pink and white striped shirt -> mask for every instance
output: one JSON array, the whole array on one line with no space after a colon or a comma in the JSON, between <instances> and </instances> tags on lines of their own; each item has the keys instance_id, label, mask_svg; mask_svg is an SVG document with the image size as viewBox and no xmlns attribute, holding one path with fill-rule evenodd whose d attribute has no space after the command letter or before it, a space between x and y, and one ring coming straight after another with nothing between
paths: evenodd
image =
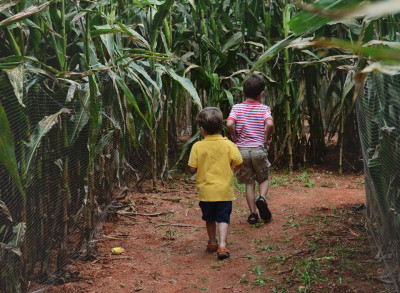
<instances>
[{"instance_id":1,"label":"pink and white striped shirt","mask_svg":"<svg viewBox=\"0 0 400 293\"><path fill-rule=\"evenodd\" d=\"M271 111L268 106L264 105L257 101L251 101L247 100L240 104L235 104L232 109L228 118L229 119L235 121L235 126L237 134L236 141L236 145L239 147L255 147L264 146L265 138L265 122L268 120L272 120Z\"/></svg>"}]
</instances>

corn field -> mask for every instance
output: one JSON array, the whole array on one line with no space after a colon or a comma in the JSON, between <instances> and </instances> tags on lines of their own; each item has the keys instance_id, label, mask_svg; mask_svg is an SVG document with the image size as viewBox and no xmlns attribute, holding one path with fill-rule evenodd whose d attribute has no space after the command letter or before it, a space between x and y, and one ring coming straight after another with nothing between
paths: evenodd
<instances>
[{"instance_id":1,"label":"corn field","mask_svg":"<svg viewBox=\"0 0 400 293\"><path fill-rule=\"evenodd\" d=\"M274 165L291 171L301 166L320 162L325 159L327 143L337 134L340 153L337 169L350 168L357 170L345 158L361 159L372 152L360 144L355 104L369 73L376 70L388 75L399 72L400 50L400 4L398 0L378 1L344 0L295 1L283 0L191 0L187 1L127 0L78 1L68 0L4 0L0 4L0 171L0 292L28 292L32 283L55 282L70 258L89 257L94 244L91 240L116 193L123 193L126 182L133 181L139 191L144 182L150 180L154 189L157 181L168 180L171 173L180 171L182 159L193 142L200 137L194 121L198 111L207 106L215 106L221 109L226 119L233 104L243 101L241 83L252 72L260 72L268 83L263 102L271 106L275 127L270 155ZM385 142L385 133L365 131L364 136L373 141L372 147L390 148L389 153L397 156L398 150ZM386 204L385 190L381 190L381 201L376 203L382 213L394 207ZM377 168L374 176L387 181L396 171L381 172ZM394 215L382 224L398 226L398 203ZM387 103L398 103L399 91ZM398 202L398 193L394 192L391 201ZM365 127L383 127L387 124L372 124ZM374 110L379 114L381 108L376 103ZM397 105L392 111L398 117ZM400 268L398 256L395 270ZM398 127L398 120L391 127Z\"/></svg>"}]
</instances>

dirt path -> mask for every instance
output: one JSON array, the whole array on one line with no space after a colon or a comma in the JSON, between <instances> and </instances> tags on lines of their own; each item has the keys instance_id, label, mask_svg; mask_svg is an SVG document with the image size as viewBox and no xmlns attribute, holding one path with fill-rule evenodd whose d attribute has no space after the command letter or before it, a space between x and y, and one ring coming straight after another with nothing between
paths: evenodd
<instances>
[{"instance_id":1,"label":"dirt path","mask_svg":"<svg viewBox=\"0 0 400 293\"><path fill-rule=\"evenodd\" d=\"M312 171L290 175L272 174L268 203L273 214L272 223L252 226L246 223L248 212L246 203L241 190L237 189L227 243L232 257L222 261L217 260L216 254L205 252L207 237L197 200L194 183L179 179L167 187L161 187L155 192L142 193L130 192L118 202L126 208L118 210L128 213L134 208L139 215L119 215L115 212L110 216L98 238L94 261L77 261L68 267L70 279L63 285L51 287L50 292L259 292L384 292L384 288L378 277L378 269L366 238L363 206L365 199L363 176L347 175L335 175L330 172L316 172ZM110 250L114 247L122 247L126 251L120 255L113 255ZM145 216L161 212L169 212L159 216Z\"/></svg>"}]
</instances>

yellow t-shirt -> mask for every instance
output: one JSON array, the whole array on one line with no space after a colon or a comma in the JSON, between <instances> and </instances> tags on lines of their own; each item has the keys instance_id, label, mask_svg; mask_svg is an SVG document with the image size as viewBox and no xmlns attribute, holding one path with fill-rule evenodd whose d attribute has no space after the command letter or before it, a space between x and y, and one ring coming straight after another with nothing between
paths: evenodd
<instances>
[{"instance_id":1,"label":"yellow t-shirt","mask_svg":"<svg viewBox=\"0 0 400 293\"><path fill-rule=\"evenodd\" d=\"M231 165L240 165L243 161L239 151L235 144L219 134L215 135L209 135L205 136L204 140L198 142L193 145L190 155L188 165L197 169L196 184L198 191L199 200L202 201L212 202L219 201L232 201L235 199L234 194L234 174Z\"/></svg>"}]
</instances>

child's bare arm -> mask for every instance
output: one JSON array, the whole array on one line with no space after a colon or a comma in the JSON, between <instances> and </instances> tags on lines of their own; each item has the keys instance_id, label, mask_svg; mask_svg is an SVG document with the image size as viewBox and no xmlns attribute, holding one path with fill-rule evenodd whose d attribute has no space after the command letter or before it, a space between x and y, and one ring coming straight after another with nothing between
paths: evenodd
<instances>
[{"instance_id":1,"label":"child's bare arm","mask_svg":"<svg viewBox=\"0 0 400 293\"><path fill-rule=\"evenodd\" d=\"M196 173L197 172L197 168L193 167L190 167L189 165L189 169L191 173Z\"/></svg>"},{"instance_id":2,"label":"child's bare arm","mask_svg":"<svg viewBox=\"0 0 400 293\"><path fill-rule=\"evenodd\" d=\"M265 147L268 148L269 146L269 145L273 131L274 127L273 120L267 120L265 123Z\"/></svg>"},{"instance_id":3,"label":"child's bare arm","mask_svg":"<svg viewBox=\"0 0 400 293\"><path fill-rule=\"evenodd\" d=\"M233 141L235 142L236 140L236 134L235 121L230 119L228 119L226 125L229 133L230 133L232 140Z\"/></svg>"}]
</instances>

